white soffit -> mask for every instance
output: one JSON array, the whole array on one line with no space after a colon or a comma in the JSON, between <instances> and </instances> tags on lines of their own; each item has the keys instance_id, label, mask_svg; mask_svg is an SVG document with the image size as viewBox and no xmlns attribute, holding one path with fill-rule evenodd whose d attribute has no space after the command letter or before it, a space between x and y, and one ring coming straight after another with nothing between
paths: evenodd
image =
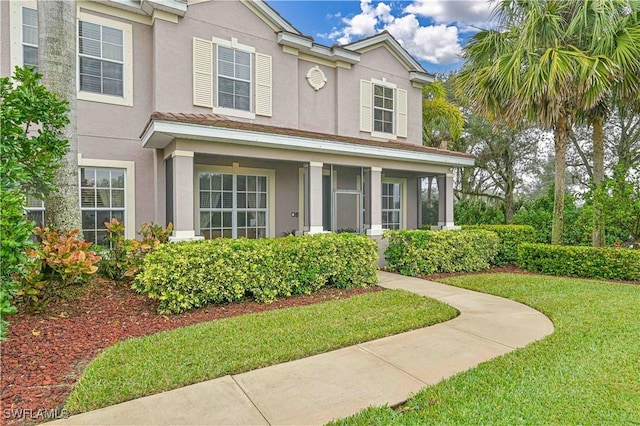
<instances>
[{"instance_id":1,"label":"white soffit","mask_svg":"<svg viewBox=\"0 0 640 426\"><path fill-rule=\"evenodd\" d=\"M415 162L423 162L455 167L474 166L474 158L462 157L454 155L414 151L367 145L362 145L344 142L313 139L303 137L217 127L169 121L154 120L147 128L142 136L143 147L161 149L165 148L173 139L178 138L256 146L302 151L307 151L396 160Z\"/></svg>"}]
</instances>

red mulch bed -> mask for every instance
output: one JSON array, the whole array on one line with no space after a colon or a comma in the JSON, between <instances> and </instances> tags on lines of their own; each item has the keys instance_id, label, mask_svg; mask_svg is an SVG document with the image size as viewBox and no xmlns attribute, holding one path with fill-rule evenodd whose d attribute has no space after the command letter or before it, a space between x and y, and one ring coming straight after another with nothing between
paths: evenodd
<instances>
[{"instance_id":1,"label":"red mulch bed","mask_svg":"<svg viewBox=\"0 0 640 426\"><path fill-rule=\"evenodd\" d=\"M135 293L125 285L118 286L107 280L95 278L78 297L71 300L51 302L42 314L29 314L23 311L8 318L11 322L7 341L0 344L1 362L1 408L0 424L23 424L43 421L44 410L60 410L86 365L101 351L119 341L212 320L234 316L295 306L303 306L330 300L347 298L359 294L384 290L378 286L348 290L326 288L312 295L291 297L268 304L261 304L249 301L219 306L210 306L179 315L160 315L156 313L157 302Z\"/></svg>"}]
</instances>

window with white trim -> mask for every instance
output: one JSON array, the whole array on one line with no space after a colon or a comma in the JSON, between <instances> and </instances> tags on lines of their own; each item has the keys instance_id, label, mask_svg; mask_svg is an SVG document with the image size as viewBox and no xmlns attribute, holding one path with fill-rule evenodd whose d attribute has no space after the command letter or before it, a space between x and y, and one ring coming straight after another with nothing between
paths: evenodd
<instances>
[{"instance_id":1,"label":"window with white trim","mask_svg":"<svg viewBox=\"0 0 640 426\"><path fill-rule=\"evenodd\" d=\"M268 236L268 177L259 175L206 172L199 172L198 176L199 184L199 211L200 233L207 239L223 237L228 238L263 238Z\"/></svg>"},{"instance_id":2,"label":"window with white trim","mask_svg":"<svg viewBox=\"0 0 640 426\"><path fill-rule=\"evenodd\" d=\"M120 29L115 28L84 21L79 21L78 26L79 81L79 90L108 95L119 96L124 96L124 32Z\"/></svg>"},{"instance_id":3,"label":"window with white trim","mask_svg":"<svg viewBox=\"0 0 640 426\"><path fill-rule=\"evenodd\" d=\"M26 200L27 202L25 208L27 215L27 219L31 221L35 222L35 226L43 227L45 224L45 209L43 201L31 195L27 195Z\"/></svg>"},{"instance_id":4,"label":"window with white trim","mask_svg":"<svg viewBox=\"0 0 640 426\"><path fill-rule=\"evenodd\" d=\"M217 46L217 70L218 78L217 93L218 105L221 107L249 111L251 110L251 77L252 73L251 66L251 54L248 52L221 46Z\"/></svg>"},{"instance_id":5,"label":"window with white trim","mask_svg":"<svg viewBox=\"0 0 640 426\"><path fill-rule=\"evenodd\" d=\"M38 68L38 25L37 10L31 8L23 7L21 9L21 16L22 22L21 26L22 32L22 49L23 65L28 66L33 66Z\"/></svg>"},{"instance_id":6,"label":"window with white trim","mask_svg":"<svg viewBox=\"0 0 640 426\"><path fill-rule=\"evenodd\" d=\"M373 96L374 100L373 107L373 130L376 132L394 134L394 89L380 85L374 84L373 87Z\"/></svg>"},{"instance_id":7,"label":"window with white trim","mask_svg":"<svg viewBox=\"0 0 640 426\"><path fill-rule=\"evenodd\" d=\"M81 167L79 172L80 186L80 198L82 221L82 230L85 241L91 242L102 245L108 245L107 234L105 222L110 222L113 217L127 226L126 217L126 170L117 168L87 167Z\"/></svg>"},{"instance_id":8,"label":"window with white trim","mask_svg":"<svg viewBox=\"0 0 640 426\"><path fill-rule=\"evenodd\" d=\"M401 220L402 214L402 184L393 182L382 182L382 229L400 229L402 226Z\"/></svg>"},{"instance_id":9,"label":"window with white trim","mask_svg":"<svg viewBox=\"0 0 640 426\"><path fill-rule=\"evenodd\" d=\"M407 120L408 116L407 103L408 92L385 80L360 80L360 131L369 133L374 137L394 140L398 137L407 137Z\"/></svg>"},{"instance_id":10,"label":"window with white trim","mask_svg":"<svg viewBox=\"0 0 640 426\"><path fill-rule=\"evenodd\" d=\"M255 48L239 43L237 39L226 40L214 38L210 40L198 38L193 38L193 105L210 108L214 113L252 119L257 115L266 116L272 116L272 60L271 56L256 52Z\"/></svg>"}]
</instances>

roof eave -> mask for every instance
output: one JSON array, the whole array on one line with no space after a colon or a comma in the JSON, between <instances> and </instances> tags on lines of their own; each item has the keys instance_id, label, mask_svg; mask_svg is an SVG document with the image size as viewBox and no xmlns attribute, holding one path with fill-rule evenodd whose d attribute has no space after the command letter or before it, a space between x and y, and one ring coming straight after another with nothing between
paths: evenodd
<instances>
[{"instance_id":1,"label":"roof eave","mask_svg":"<svg viewBox=\"0 0 640 426\"><path fill-rule=\"evenodd\" d=\"M141 9L147 13L147 14L152 15L154 10L158 10L166 12L177 15L177 16L184 17L187 12L188 5L186 1L178 0L141 0L140 5Z\"/></svg>"},{"instance_id":2,"label":"roof eave","mask_svg":"<svg viewBox=\"0 0 640 426\"><path fill-rule=\"evenodd\" d=\"M313 139L304 137L276 134L245 130L160 120L152 120L147 126L141 137L143 147L148 148L163 149L176 138L207 140L213 141L300 151L308 151L394 160L426 163L454 167L474 166L474 158L466 156L460 156L447 153L436 153L405 150L335 141Z\"/></svg>"},{"instance_id":3,"label":"roof eave","mask_svg":"<svg viewBox=\"0 0 640 426\"><path fill-rule=\"evenodd\" d=\"M283 31L278 34L278 44L280 45L292 47L308 54L328 60L345 62L351 64L357 64L360 60L360 54L337 46L331 47L324 46L316 43L310 38L296 34Z\"/></svg>"}]
</instances>

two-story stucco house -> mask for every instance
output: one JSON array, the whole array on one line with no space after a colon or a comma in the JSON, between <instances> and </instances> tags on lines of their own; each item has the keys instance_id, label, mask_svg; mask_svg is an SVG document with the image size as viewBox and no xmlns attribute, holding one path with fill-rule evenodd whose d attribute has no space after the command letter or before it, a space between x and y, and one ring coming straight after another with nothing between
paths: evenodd
<instances>
[{"instance_id":1,"label":"two-story stucco house","mask_svg":"<svg viewBox=\"0 0 640 426\"><path fill-rule=\"evenodd\" d=\"M348 229L372 236L380 236L384 229L420 227L420 179L437 177L440 197L439 227L453 227L452 168L474 164L472 155L422 147L421 88L434 79L387 32L343 46L324 47L301 33L262 0L105 0L78 2L77 47L79 174L83 230L86 240L104 242L104 222L114 217L124 221L130 238L142 222L174 223L174 238L273 237L292 231L315 233ZM0 2L1 41L0 74L10 75L15 65L37 64L37 3L29 1ZM32 208L32 217L43 213L36 203Z\"/></svg>"}]
</instances>

